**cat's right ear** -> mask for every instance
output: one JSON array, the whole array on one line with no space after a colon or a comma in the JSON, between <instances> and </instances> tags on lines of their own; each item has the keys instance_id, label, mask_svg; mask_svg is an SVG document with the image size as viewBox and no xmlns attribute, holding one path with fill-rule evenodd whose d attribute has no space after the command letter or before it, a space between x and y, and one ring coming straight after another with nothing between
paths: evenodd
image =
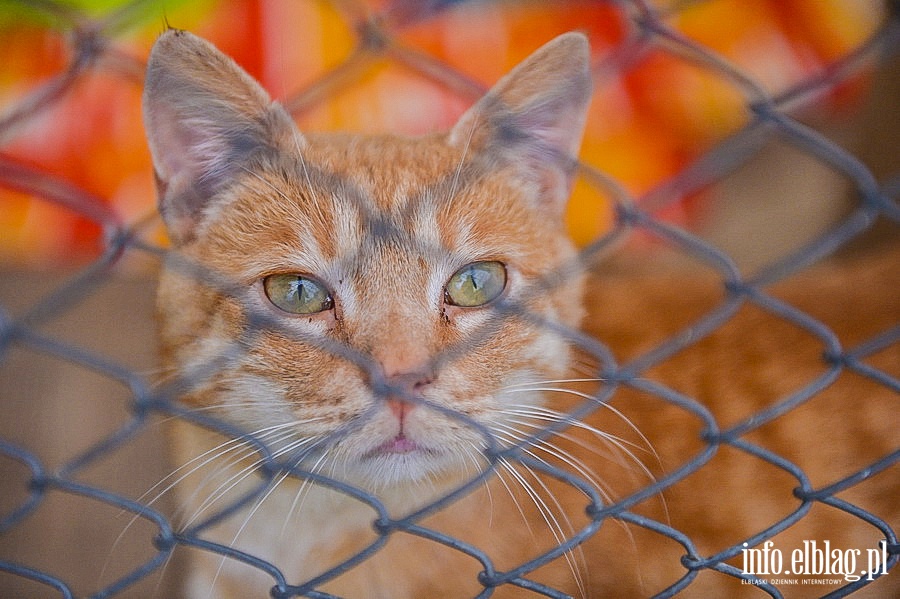
<instances>
[{"instance_id":1,"label":"cat's right ear","mask_svg":"<svg viewBox=\"0 0 900 599\"><path fill-rule=\"evenodd\" d=\"M588 40L583 34L572 32L560 36L541 47L499 81L488 93L463 115L451 131L448 139L450 143L486 160L490 168L512 165L523 181L531 182L537 190L539 207L556 217L562 214L570 194L592 89Z\"/></svg>"},{"instance_id":2,"label":"cat's right ear","mask_svg":"<svg viewBox=\"0 0 900 599\"><path fill-rule=\"evenodd\" d=\"M177 245L191 239L204 218L208 218L213 211L216 196L234 182L249 158L258 152L276 150L295 151L305 143L289 115L279 104L274 103L258 83L232 60L203 39L181 30L168 30L156 41L148 60L143 100L144 123L156 175L160 210L173 241Z\"/></svg>"}]
</instances>

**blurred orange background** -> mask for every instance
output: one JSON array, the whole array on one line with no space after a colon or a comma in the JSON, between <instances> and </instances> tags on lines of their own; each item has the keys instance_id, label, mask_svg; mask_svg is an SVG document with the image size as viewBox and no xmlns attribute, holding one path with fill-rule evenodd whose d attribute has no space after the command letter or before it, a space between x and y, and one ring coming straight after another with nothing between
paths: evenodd
<instances>
[{"instance_id":1,"label":"blurred orange background","mask_svg":"<svg viewBox=\"0 0 900 599\"><path fill-rule=\"evenodd\" d=\"M140 103L143 64L153 40L167 26L188 29L210 40L235 59L291 110L302 129L415 134L445 129L492 83L536 48L563 31L581 30L591 38L596 90L581 155L582 162L611 176L632 195L639 196L678 172L710 147L751 120L746 93L735 80L702 64L711 56L725 60L773 96L825 71L866 41L886 18L882 2L863 0L733 0L629 2L568 1L264 0L143 1L79 0L62 4L6 1L0 10L0 265L56 266L80 264L102 253L103 222L129 224L154 213L152 166L144 140ZM585 244L609 227L611 216L609 200L588 185L577 186L568 221L575 240ZM866 85L865 74L830 90L819 106L826 111L853 112ZM642 7L655 13L667 30L703 47L703 55L658 35L648 38L639 26ZM678 223L692 220L698 198L682 198L663 214Z\"/></svg>"}]
</instances>

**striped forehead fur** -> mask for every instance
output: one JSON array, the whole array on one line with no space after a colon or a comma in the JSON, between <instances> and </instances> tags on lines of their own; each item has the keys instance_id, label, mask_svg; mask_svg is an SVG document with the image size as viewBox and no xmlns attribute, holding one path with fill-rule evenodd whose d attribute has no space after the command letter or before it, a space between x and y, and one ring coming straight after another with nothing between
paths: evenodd
<instances>
[{"instance_id":1,"label":"striped forehead fur","mask_svg":"<svg viewBox=\"0 0 900 599\"><path fill-rule=\"evenodd\" d=\"M268 164L247 173L229 201L219 201L218 210L228 212L228 233L217 238L240 242L241 237L252 238L254 244L276 245L268 261L285 260L293 264L289 254L301 249L310 267L321 267L350 250L355 253L371 239L375 243L406 241L417 244L415 251L430 255L456 250L466 253L477 251L476 245L511 246L519 244L503 243L503 234L491 229L496 218L514 226L520 219L521 201L503 202L495 198L485 201L477 188L488 179L482 166L467 164L463 169L454 162L427 178L404 176L402 171L418 165L397 164L394 182L374 177L347 176L325 155L325 160L307 159L289 168L282 164ZM417 149L434 153L442 144L438 143ZM522 233L520 228L511 237L516 237ZM408 182L398 185L397 178Z\"/></svg>"}]
</instances>

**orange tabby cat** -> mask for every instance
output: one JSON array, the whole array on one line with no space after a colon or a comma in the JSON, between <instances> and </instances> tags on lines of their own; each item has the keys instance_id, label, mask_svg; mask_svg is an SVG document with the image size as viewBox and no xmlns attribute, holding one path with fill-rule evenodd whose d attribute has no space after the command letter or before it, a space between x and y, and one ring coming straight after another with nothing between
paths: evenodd
<instances>
[{"instance_id":1,"label":"orange tabby cat","mask_svg":"<svg viewBox=\"0 0 900 599\"><path fill-rule=\"evenodd\" d=\"M187 596L225 598L303 595L372 598L580 596L639 597L662 591L686 574L683 545L643 524L642 515L687 533L699 560L747 540L802 505L791 493L798 479L726 443L707 457L702 409L692 413L653 393L655 384L701 400L723 428L775 403L824 370L821 341L750 306L711 335L617 389L597 378L614 367L580 327L607 343L619 361L635 357L692 322L722 298L714 281L694 280L692 275L639 275L588 270L564 231L563 214L571 186L591 88L586 39L575 33L556 38L505 77L447 133L417 138L305 135L247 74L207 43L185 32L169 31L155 45L147 68L145 119L159 187L160 208L174 244L159 289L162 354L173 385L189 410L171 431L185 545L190 562ZM833 390L739 439L771 449L800 465L818 489L895 449L897 395L862 378L843 374ZM899 306L884 269L851 269L815 277L782 292L854 342L892 323ZM844 549L876 547L884 534L835 508L814 503L809 514L773 541L786 554L814 539ZM888 469L841 495L897 525L898 477ZM607 513L602 510L699 455L710 463L666 490ZM725 597L758 590L728 575L704 569L686 590L693 597ZM863 285L872 286L865 314L817 301L815 293L829 286L842 297ZM889 573L870 587L890 594L899 576ZM231 436L203 426L206 418L225 424ZM786 592L821 595L823 587L797 587ZM591 399L614 391L608 407ZM732 569L741 569L741 554L729 558ZM879 358L896 368L896 353ZM566 417L580 408L584 419Z\"/></svg>"}]
</instances>

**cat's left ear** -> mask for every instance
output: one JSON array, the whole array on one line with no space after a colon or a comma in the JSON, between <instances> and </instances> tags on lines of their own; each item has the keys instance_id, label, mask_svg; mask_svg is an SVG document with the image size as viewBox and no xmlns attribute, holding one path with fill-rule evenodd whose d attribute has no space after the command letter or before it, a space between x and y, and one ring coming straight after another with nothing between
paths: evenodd
<instances>
[{"instance_id":1,"label":"cat's left ear","mask_svg":"<svg viewBox=\"0 0 900 599\"><path fill-rule=\"evenodd\" d=\"M573 32L561 35L539 49L505 76L480 100L462 116L449 135L449 143L476 153L494 166L514 166L521 176L538 186L541 205L556 214L562 214L570 194L592 89L589 46L585 35Z\"/></svg>"},{"instance_id":2,"label":"cat's left ear","mask_svg":"<svg viewBox=\"0 0 900 599\"><path fill-rule=\"evenodd\" d=\"M145 127L158 185L159 207L173 241L178 245L192 239L199 228L214 212L218 196L242 176L250 158L273 152L296 152L306 143L285 109L272 100L259 84L233 61L203 39L184 31L170 30L161 35L153 47L148 61L143 102Z\"/></svg>"}]
</instances>

